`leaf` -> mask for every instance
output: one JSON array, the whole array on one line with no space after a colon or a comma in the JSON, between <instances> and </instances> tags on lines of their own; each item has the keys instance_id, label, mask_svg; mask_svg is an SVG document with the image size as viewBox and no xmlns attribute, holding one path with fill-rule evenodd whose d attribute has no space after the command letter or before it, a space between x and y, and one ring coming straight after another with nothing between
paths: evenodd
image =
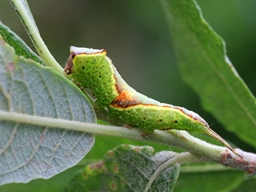
<instances>
[{"instance_id":1,"label":"leaf","mask_svg":"<svg viewBox=\"0 0 256 192\"><path fill-rule=\"evenodd\" d=\"M201 99L205 109L210 112L229 130L235 133L243 140L255 147L256 147L255 137L256 139L256 105L255 98L238 74L226 55L225 43L211 28L203 18L198 5L192 0L186 0L182 1L176 0L162 0L167 19L170 26L182 74L185 81L197 92Z\"/></svg>"},{"instance_id":2,"label":"leaf","mask_svg":"<svg viewBox=\"0 0 256 192\"><path fill-rule=\"evenodd\" d=\"M250 192L255 192L256 190L255 188L256 178L255 176L254 176L247 178L244 182L240 182L242 183L234 190L231 192L239 192L243 191Z\"/></svg>"},{"instance_id":3,"label":"leaf","mask_svg":"<svg viewBox=\"0 0 256 192\"><path fill-rule=\"evenodd\" d=\"M80 91L69 81L59 75L49 67L45 67L31 60L15 55L14 50L0 36L0 111L9 112L11 117L12 112L42 117L50 117L58 119L64 119L84 122L95 123L96 119L92 107ZM0 184L15 182L27 182L36 178L42 178L46 179L51 177L78 163L92 148L94 141L94 137L86 133L70 130L54 129L50 127L46 127L29 124L0 120ZM20 122L23 122L21 117Z\"/></svg>"},{"instance_id":4,"label":"leaf","mask_svg":"<svg viewBox=\"0 0 256 192\"><path fill-rule=\"evenodd\" d=\"M63 183L67 183L71 180L73 176L76 171L82 168L82 166L78 165L68 169L61 173L56 175L55 176L51 178L46 180L42 179L37 179L25 184L23 183L16 183L8 184L1 186L0 187L0 191L3 192L29 192L33 191L40 192L49 192L47 191L54 192L59 192L63 190L65 186L64 187Z\"/></svg>"},{"instance_id":5,"label":"leaf","mask_svg":"<svg viewBox=\"0 0 256 192\"><path fill-rule=\"evenodd\" d=\"M15 50L16 55L22 56L29 59L29 58L39 63L44 64L42 59L31 50L25 43L22 39L13 32L6 26L1 22L0 23L0 34L3 38L5 42L12 46Z\"/></svg>"},{"instance_id":6,"label":"leaf","mask_svg":"<svg viewBox=\"0 0 256 192\"><path fill-rule=\"evenodd\" d=\"M232 191L232 189L236 188L240 183L244 181L245 175L243 172L229 169L225 169L219 165L208 164L202 165L203 164L199 165L189 165L181 167L181 171L179 179L175 187L175 192L181 192L188 191L192 192L205 191L209 192L224 191ZM218 166L222 169L216 169L214 172L214 167L215 167Z\"/></svg>"},{"instance_id":7,"label":"leaf","mask_svg":"<svg viewBox=\"0 0 256 192\"><path fill-rule=\"evenodd\" d=\"M161 163L167 159L162 157L164 156L158 154L156 158L153 155L153 148L149 147L140 147L128 145L121 145L113 150L109 151L103 160L97 163L86 166L84 170L83 170L70 182L65 191L67 192L72 191L72 192L79 191L143 191L150 178ZM156 179L153 183L149 191L172 191L173 189L179 174L179 164L174 164L174 165L163 171Z\"/></svg>"}]
</instances>

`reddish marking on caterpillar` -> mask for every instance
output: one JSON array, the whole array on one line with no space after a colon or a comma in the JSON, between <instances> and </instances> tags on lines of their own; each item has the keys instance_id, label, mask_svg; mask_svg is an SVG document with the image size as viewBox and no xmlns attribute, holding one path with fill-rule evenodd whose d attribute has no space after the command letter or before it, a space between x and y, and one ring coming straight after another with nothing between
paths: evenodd
<instances>
[{"instance_id":1,"label":"reddish marking on caterpillar","mask_svg":"<svg viewBox=\"0 0 256 192\"><path fill-rule=\"evenodd\" d=\"M183 113L196 121L198 121L202 123L207 127L209 127L208 123L202 118L197 114L191 111L187 110L184 108L176 106L173 106L173 108L178 110L182 112Z\"/></svg>"},{"instance_id":2,"label":"reddish marking on caterpillar","mask_svg":"<svg viewBox=\"0 0 256 192\"><path fill-rule=\"evenodd\" d=\"M136 105L140 104L140 102L139 101L134 99L132 95L127 91L123 91L122 93L118 95L118 96L111 104L112 106L117 107L125 108Z\"/></svg>"},{"instance_id":3,"label":"reddish marking on caterpillar","mask_svg":"<svg viewBox=\"0 0 256 192\"><path fill-rule=\"evenodd\" d=\"M112 75L112 76L115 80L115 84L114 85L116 90L119 95L126 90L124 89L127 88L127 84L124 82L120 82L120 78L116 77L115 75L117 72L113 65L111 65L112 68L114 72Z\"/></svg>"},{"instance_id":4,"label":"reddish marking on caterpillar","mask_svg":"<svg viewBox=\"0 0 256 192\"><path fill-rule=\"evenodd\" d=\"M115 85L114 83L115 88L118 93L119 94L123 92L123 91L122 87L117 84L117 77L116 79L115 75L112 75L115 80ZM113 66L112 67L113 69Z\"/></svg>"},{"instance_id":5,"label":"reddish marking on caterpillar","mask_svg":"<svg viewBox=\"0 0 256 192\"><path fill-rule=\"evenodd\" d=\"M73 52L72 52L68 58L68 59L65 66L64 71L67 75L72 73L73 64L73 60L74 56L75 56Z\"/></svg>"},{"instance_id":6,"label":"reddish marking on caterpillar","mask_svg":"<svg viewBox=\"0 0 256 192\"><path fill-rule=\"evenodd\" d=\"M127 96L129 95L125 93L130 93L125 91L123 92L110 104L112 107L119 108L126 108L133 107L139 105L144 106L159 107L158 105L152 104L146 104L142 103L138 100L133 99L133 97L130 97L130 101Z\"/></svg>"}]
</instances>

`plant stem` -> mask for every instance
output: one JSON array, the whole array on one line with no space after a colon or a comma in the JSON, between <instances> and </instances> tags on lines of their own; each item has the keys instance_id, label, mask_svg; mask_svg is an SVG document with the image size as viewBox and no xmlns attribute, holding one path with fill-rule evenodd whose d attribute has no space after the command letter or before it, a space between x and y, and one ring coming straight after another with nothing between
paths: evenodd
<instances>
[{"instance_id":1,"label":"plant stem","mask_svg":"<svg viewBox=\"0 0 256 192\"><path fill-rule=\"evenodd\" d=\"M149 141L158 143L170 146L174 146L188 151L194 154L200 158L200 161L212 161L220 163L226 166L234 167L234 168L246 171L253 174L256 174L256 167L254 166L256 159L256 154L246 152L239 150L239 154L243 155L243 158L237 156L230 152L227 148L214 145L208 143L192 136L185 131L174 130L169 134L170 131L167 132L156 130L151 134L146 137L141 136L139 129L129 129L122 127L85 123L76 121L60 119L56 119L48 117L41 117L32 115L28 115L12 112L0 111L0 120L13 121L13 122L22 123L28 124L28 126L33 125L45 126L55 128L59 128L69 130L73 130L91 133L97 135L104 135L120 137L135 140ZM183 163L189 163L184 161Z\"/></svg>"},{"instance_id":2,"label":"plant stem","mask_svg":"<svg viewBox=\"0 0 256 192\"><path fill-rule=\"evenodd\" d=\"M63 69L58 63L52 55L48 49L40 35L40 34L35 22L31 13L28 5L26 1L18 0L10 0L13 5L22 22L28 33L37 51L40 56L44 61L46 65L54 69L59 73L63 75L65 74Z\"/></svg>"},{"instance_id":3,"label":"plant stem","mask_svg":"<svg viewBox=\"0 0 256 192\"><path fill-rule=\"evenodd\" d=\"M154 134L151 134L146 137L141 136L139 129L130 129L122 127L85 123L76 121L60 119L56 119L48 117L43 117L31 115L27 115L13 112L0 111L0 120L5 120L12 121L20 123L24 123L32 125L37 125L65 129L69 130L73 130L91 133L97 135L105 135L126 138L133 140L137 140L148 141L159 143L169 146L173 146L181 148L191 152L200 156L205 155L210 159L214 161L219 161L221 153L225 152L226 148L210 144L203 141L192 136L185 131L181 131L173 130L172 134L162 131L155 130Z\"/></svg>"}]
</instances>

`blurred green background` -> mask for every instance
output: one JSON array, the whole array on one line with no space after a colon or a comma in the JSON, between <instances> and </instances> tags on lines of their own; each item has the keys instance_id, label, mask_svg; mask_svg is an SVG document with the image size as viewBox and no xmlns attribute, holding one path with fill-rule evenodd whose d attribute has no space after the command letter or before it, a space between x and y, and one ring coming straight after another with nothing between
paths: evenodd
<instances>
[{"instance_id":1,"label":"blurred green background","mask_svg":"<svg viewBox=\"0 0 256 192\"><path fill-rule=\"evenodd\" d=\"M212 115L202 109L198 96L193 91L188 85L183 82L178 69L178 65L172 45L171 33L169 29L162 9L161 4L158 0L150 1L143 0L139 1L132 0L128 1L87 1L53 0L35 1L28 1L28 2L43 39L52 53L59 63L64 64L69 54L69 46L71 45L95 48L103 48L107 50L108 55L112 60L122 77L133 87L140 92L159 101L185 107L198 113L222 136L244 150L253 151L251 147L243 143L234 135L225 131ZM229 57L239 73L254 94L256 93L255 79L256 69L256 56L255 52L256 42L256 1L252 0L237 0L213 1L197 0L202 10L205 18L213 28L226 42ZM33 47L18 17L7 0L0 3L0 20L20 36L29 46ZM106 149L110 149L121 143L132 143L132 142L109 137L98 137L94 148L88 157L95 158L100 158L105 154ZM161 149L169 149L166 147L161 147Z\"/></svg>"}]
</instances>

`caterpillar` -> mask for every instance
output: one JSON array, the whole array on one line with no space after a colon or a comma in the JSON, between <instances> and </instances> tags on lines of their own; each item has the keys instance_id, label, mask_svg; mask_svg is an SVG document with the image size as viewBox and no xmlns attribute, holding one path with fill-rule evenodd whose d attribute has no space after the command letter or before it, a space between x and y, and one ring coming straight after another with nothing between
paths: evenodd
<instances>
[{"instance_id":1,"label":"caterpillar","mask_svg":"<svg viewBox=\"0 0 256 192\"><path fill-rule=\"evenodd\" d=\"M64 70L66 74L72 76L73 81L79 83L83 86L91 89L96 98L95 106L100 109L102 108L106 108L110 116L123 121L127 125L140 128L143 134L147 135L153 133L155 129L166 131L173 129L178 130L184 130L190 132L206 134L217 140L232 151L234 153L238 155L237 153L226 141L210 128L206 121L194 112L181 107L163 103L161 103L138 92L128 85L122 78L112 63L111 59L106 56L106 51L103 49L97 49L83 48L71 46L70 49L70 55L65 66Z\"/></svg>"}]
</instances>

